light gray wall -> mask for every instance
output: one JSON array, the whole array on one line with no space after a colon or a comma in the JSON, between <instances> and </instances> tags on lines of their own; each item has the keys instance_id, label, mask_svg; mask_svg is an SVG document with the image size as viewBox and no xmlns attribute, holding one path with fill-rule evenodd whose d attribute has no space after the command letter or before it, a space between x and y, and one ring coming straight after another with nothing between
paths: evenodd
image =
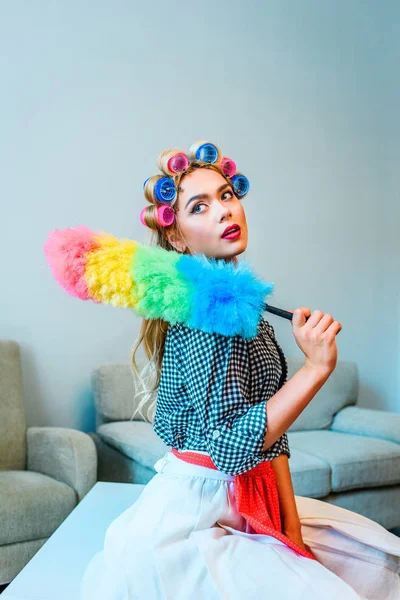
<instances>
[{"instance_id":1,"label":"light gray wall","mask_svg":"<svg viewBox=\"0 0 400 600\"><path fill-rule=\"evenodd\" d=\"M234 160L251 181L252 191L245 199L250 235L246 257L266 280L275 281L276 291L269 303L289 309L304 306L332 313L344 326L337 340L340 359L356 360L361 373L361 404L400 412L399 260L398 135L398 86L393 81L398 70L399 36L395 30L399 15L398 2L340 1L203 2L48 1L26 2L16 0L0 3L1 133L0 137L1 263L0 335L21 343L28 424L68 426L88 431L94 427L93 401L90 388L90 372L101 363L127 360L139 328L140 318L126 310L79 301L66 295L52 279L43 254L43 244L49 230L81 224L145 242L148 236L138 217L143 206L142 181L156 171L156 156L167 147L187 148L195 139L211 139ZM293 337L290 322L266 313L286 354L301 355Z\"/></svg>"}]
</instances>

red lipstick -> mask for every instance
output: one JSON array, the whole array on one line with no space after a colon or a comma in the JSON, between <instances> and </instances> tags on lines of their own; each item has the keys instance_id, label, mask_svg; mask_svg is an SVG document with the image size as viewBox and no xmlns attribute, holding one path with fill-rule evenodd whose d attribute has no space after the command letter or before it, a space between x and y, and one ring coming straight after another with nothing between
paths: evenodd
<instances>
[{"instance_id":1,"label":"red lipstick","mask_svg":"<svg viewBox=\"0 0 400 600\"><path fill-rule=\"evenodd\" d=\"M229 225L224 231L221 236L222 238L227 239L237 239L241 234L241 229L239 225L234 223L234 224Z\"/></svg>"}]
</instances>

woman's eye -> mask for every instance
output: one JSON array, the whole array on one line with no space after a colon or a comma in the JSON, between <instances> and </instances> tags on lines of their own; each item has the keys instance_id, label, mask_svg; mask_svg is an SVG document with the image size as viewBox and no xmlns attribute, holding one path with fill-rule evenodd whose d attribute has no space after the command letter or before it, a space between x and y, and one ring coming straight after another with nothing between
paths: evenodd
<instances>
[{"instance_id":1,"label":"woman's eye","mask_svg":"<svg viewBox=\"0 0 400 600\"><path fill-rule=\"evenodd\" d=\"M204 203L199 202L201 203L197 203L190 212L196 214L200 214L198 213L202 211L199 211L195 210L200 206L204 204Z\"/></svg>"},{"instance_id":2,"label":"woman's eye","mask_svg":"<svg viewBox=\"0 0 400 600\"><path fill-rule=\"evenodd\" d=\"M194 206L190 212L192 214L199 214L204 211L200 211L196 209L201 206L203 206L201 205L208 206L203 202L199 202ZM229 199L233 197L233 192L229 190L226 190L221 196L222 199L224 200Z\"/></svg>"}]
</instances>

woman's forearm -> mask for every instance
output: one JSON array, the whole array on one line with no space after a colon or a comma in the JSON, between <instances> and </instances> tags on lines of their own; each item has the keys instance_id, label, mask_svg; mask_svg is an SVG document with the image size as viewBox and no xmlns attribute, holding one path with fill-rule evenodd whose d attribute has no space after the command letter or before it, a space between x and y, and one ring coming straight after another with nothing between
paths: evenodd
<instances>
[{"instance_id":1,"label":"woman's forearm","mask_svg":"<svg viewBox=\"0 0 400 600\"><path fill-rule=\"evenodd\" d=\"M277 486L282 525L283 532L290 532L300 530L300 522L297 509L292 481L290 472L288 456L284 453L279 456L271 460L271 465L274 471Z\"/></svg>"},{"instance_id":2,"label":"woman's forearm","mask_svg":"<svg viewBox=\"0 0 400 600\"><path fill-rule=\"evenodd\" d=\"M305 364L266 402L267 420L267 429L264 438L264 451L271 447L291 425L306 407L327 380L332 372L331 370L318 370Z\"/></svg>"}]
</instances>

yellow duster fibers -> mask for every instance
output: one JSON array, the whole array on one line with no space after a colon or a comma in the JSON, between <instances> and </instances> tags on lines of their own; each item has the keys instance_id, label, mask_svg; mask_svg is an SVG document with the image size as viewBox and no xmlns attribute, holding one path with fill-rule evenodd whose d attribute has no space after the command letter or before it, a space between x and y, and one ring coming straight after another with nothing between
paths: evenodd
<instances>
[{"instance_id":1,"label":"yellow duster fibers","mask_svg":"<svg viewBox=\"0 0 400 600\"><path fill-rule=\"evenodd\" d=\"M89 291L95 301L106 303L121 307L134 308L135 302L133 291L135 284L131 270L133 259L138 243L132 240L118 239L108 233L100 236L96 235L93 237L100 247L94 252L88 253L85 271L85 277Z\"/></svg>"}]
</instances>

